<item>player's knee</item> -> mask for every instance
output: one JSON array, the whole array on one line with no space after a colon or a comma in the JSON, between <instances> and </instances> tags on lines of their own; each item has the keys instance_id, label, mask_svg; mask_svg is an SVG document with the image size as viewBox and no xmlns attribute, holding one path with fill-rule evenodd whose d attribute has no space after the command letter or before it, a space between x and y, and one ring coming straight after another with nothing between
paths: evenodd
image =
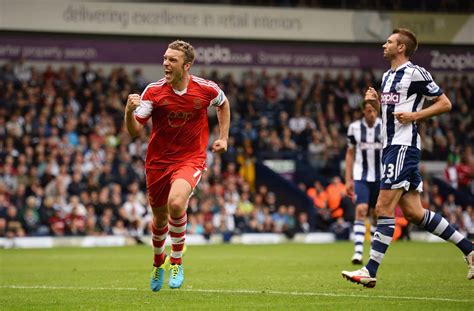
<instances>
[{"instance_id":1,"label":"player's knee","mask_svg":"<svg viewBox=\"0 0 474 311\"><path fill-rule=\"evenodd\" d=\"M159 215L154 215L153 220L153 222L156 228L162 228L168 224L168 214L163 214Z\"/></svg>"},{"instance_id":2,"label":"player's knee","mask_svg":"<svg viewBox=\"0 0 474 311\"><path fill-rule=\"evenodd\" d=\"M356 215L359 219L361 218L365 218L367 216L367 212L368 208L367 205L363 204L361 205L357 205L356 208Z\"/></svg>"},{"instance_id":3,"label":"player's knee","mask_svg":"<svg viewBox=\"0 0 474 311\"><path fill-rule=\"evenodd\" d=\"M170 198L168 204L170 213L174 215L179 214L185 209L186 200L184 200L178 197L173 197L175 198Z\"/></svg>"},{"instance_id":4,"label":"player's knee","mask_svg":"<svg viewBox=\"0 0 474 311\"><path fill-rule=\"evenodd\" d=\"M168 223L168 211L164 209L152 209L153 213L153 222L157 228L160 228L164 226Z\"/></svg>"}]
</instances>

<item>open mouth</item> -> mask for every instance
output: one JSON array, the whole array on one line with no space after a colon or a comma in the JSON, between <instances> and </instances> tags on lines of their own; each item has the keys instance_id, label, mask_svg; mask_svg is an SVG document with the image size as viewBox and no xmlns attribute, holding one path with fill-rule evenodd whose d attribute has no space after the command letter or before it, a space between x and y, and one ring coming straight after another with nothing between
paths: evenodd
<instances>
[{"instance_id":1,"label":"open mouth","mask_svg":"<svg viewBox=\"0 0 474 311\"><path fill-rule=\"evenodd\" d=\"M167 79L171 77L172 71L167 69L164 70L165 75L165 79L166 77Z\"/></svg>"}]
</instances>

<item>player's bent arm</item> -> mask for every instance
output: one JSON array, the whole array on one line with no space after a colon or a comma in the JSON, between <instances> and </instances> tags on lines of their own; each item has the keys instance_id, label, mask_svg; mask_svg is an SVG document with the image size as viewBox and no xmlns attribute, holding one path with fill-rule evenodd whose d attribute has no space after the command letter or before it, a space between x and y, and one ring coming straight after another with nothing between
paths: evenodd
<instances>
[{"instance_id":1,"label":"player's bent arm","mask_svg":"<svg viewBox=\"0 0 474 311\"><path fill-rule=\"evenodd\" d=\"M137 137L143 128L144 126L137 121L134 115L134 110L130 109L127 106L125 113L125 122L127 129L127 130L131 136L133 138Z\"/></svg>"},{"instance_id":2,"label":"player's bent arm","mask_svg":"<svg viewBox=\"0 0 474 311\"><path fill-rule=\"evenodd\" d=\"M444 94L443 94L433 100L433 104L428 107L421 110L415 113L415 120L419 120L432 117L438 115L448 112L452 109L452 105L450 101L446 95Z\"/></svg>"},{"instance_id":3,"label":"player's bent arm","mask_svg":"<svg viewBox=\"0 0 474 311\"><path fill-rule=\"evenodd\" d=\"M369 104L379 113L380 113L380 103L379 96L377 92L374 88L371 87L370 86L365 95L364 101Z\"/></svg>"},{"instance_id":4,"label":"player's bent arm","mask_svg":"<svg viewBox=\"0 0 474 311\"><path fill-rule=\"evenodd\" d=\"M221 105L217 107L217 115L219 126L220 134L219 139L225 140L227 141L229 136L230 118L230 105L228 101L228 99L225 99L224 103Z\"/></svg>"}]
</instances>

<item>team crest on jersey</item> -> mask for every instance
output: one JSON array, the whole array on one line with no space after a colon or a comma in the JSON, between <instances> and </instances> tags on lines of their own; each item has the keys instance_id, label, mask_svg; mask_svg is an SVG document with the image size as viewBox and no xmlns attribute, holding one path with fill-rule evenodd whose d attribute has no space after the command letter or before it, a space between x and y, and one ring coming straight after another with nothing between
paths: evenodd
<instances>
[{"instance_id":1,"label":"team crest on jersey","mask_svg":"<svg viewBox=\"0 0 474 311\"><path fill-rule=\"evenodd\" d=\"M165 106L169 104L169 103L166 99L162 102L162 106Z\"/></svg>"},{"instance_id":2,"label":"team crest on jersey","mask_svg":"<svg viewBox=\"0 0 474 311\"><path fill-rule=\"evenodd\" d=\"M399 92L402 90L402 86L403 87L401 83L396 83L395 88L396 91Z\"/></svg>"},{"instance_id":3,"label":"team crest on jersey","mask_svg":"<svg viewBox=\"0 0 474 311\"><path fill-rule=\"evenodd\" d=\"M194 109L198 110L199 109L202 107L201 101L198 97L197 99L194 99Z\"/></svg>"},{"instance_id":4,"label":"team crest on jersey","mask_svg":"<svg viewBox=\"0 0 474 311\"><path fill-rule=\"evenodd\" d=\"M432 82L428 84L427 87L430 93L434 93L438 92L439 88L439 86L434 82Z\"/></svg>"},{"instance_id":5,"label":"team crest on jersey","mask_svg":"<svg viewBox=\"0 0 474 311\"><path fill-rule=\"evenodd\" d=\"M395 105L399 103L400 101L400 95L399 93L391 92L385 92L381 94L381 103L384 105Z\"/></svg>"}]
</instances>

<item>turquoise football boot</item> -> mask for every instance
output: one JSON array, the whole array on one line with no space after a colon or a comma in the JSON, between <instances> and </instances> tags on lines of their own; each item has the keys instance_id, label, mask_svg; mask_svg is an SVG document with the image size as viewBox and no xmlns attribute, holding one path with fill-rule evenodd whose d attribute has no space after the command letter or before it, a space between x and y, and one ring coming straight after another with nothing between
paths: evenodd
<instances>
[{"instance_id":1,"label":"turquoise football boot","mask_svg":"<svg viewBox=\"0 0 474 311\"><path fill-rule=\"evenodd\" d=\"M162 287L164 282L164 277L165 271L169 269L169 256L166 256L165 259L164 263L158 267L153 267L152 273L151 275L150 286L151 290L156 292L160 290L161 290Z\"/></svg>"},{"instance_id":2,"label":"turquoise football boot","mask_svg":"<svg viewBox=\"0 0 474 311\"><path fill-rule=\"evenodd\" d=\"M171 264L170 269L169 288L174 289L180 288L184 280L184 271L182 265L176 264Z\"/></svg>"}]
</instances>

